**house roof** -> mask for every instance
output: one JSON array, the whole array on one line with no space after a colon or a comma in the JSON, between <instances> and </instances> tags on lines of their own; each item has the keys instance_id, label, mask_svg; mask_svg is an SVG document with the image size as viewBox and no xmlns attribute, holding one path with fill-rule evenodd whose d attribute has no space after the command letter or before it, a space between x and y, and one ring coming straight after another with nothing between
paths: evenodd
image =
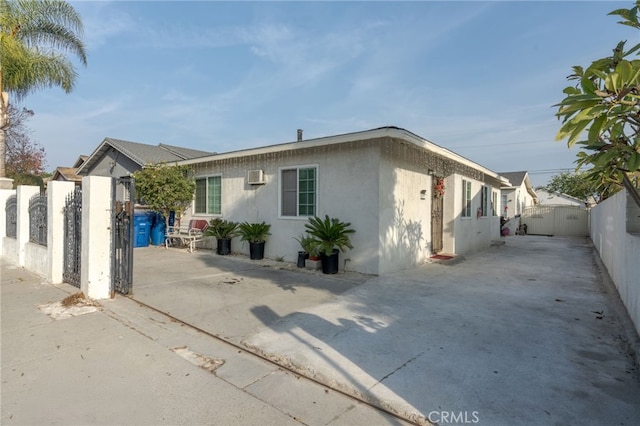
<instances>
[{"instance_id":1,"label":"house roof","mask_svg":"<svg viewBox=\"0 0 640 426\"><path fill-rule=\"evenodd\" d=\"M57 181L61 176L63 180L73 182L78 182L82 180L82 177L77 174L77 167L57 167L51 179Z\"/></svg>"},{"instance_id":2,"label":"house roof","mask_svg":"<svg viewBox=\"0 0 640 426\"><path fill-rule=\"evenodd\" d=\"M73 168L77 168L81 166L88 158L88 156L86 155L80 155L76 161L73 166Z\"/></svg>"},{"instance_id":3,"label":"house roof","mask_svg":"<svg viewBox=\"0 0 640 426\"><path fill-rule=\"evenodd\" d=\"M553 197L560 197L573 202L584 204L586 203L586 201L563 193L557 192L552 192L548 191L545 189L538 189L537 192L539 193L548 195L548 199L552 198Z\"/></svg>"},{"instance_id":4,"label":"house roof","mask_svg":"<svg viewBox=\"0 0 640 426\"><path fill-rule=\"evenodd\" d=\"M504 189L516 188L521 187L523 183L527 191L531 196L534 200L534 203L537 203L537 195L534 189L531 184L527 171L518 171L516 172L499 172L500 176L508 179L510 184L502 187Z\"/></svg>"},{"instance_id":5,"label":"house roof","mask_svg":"<svg viewBox=\"0 0 640 426\"><path fill-rule=\"evenodd\" d=\"M246 149L180 161L180 164L193 164L232 158L237 158L283 151L344 143L383 137L390 137L402 139L428 150L455 160L461 163L480 171L501 181L505 184L508 183L495 172L445 148L431 142L405 129L393 126L387 126L374 129L331 136L277 144L256 148Z\"/></svg>"},{"instance_id":6,"label":"house roof","mask_svg":"<svg viewBox=\"0 0 640 426\"><path fill-rule=\"evenodd\" d=\"M519 171L515 172L500 172L499 174L504 177L508 179L511 184L512 187L517 187L521 186L527 176L528 172L524 171Z\"/></svg>"},{"instance_id":7,"label":"house roof","mask_svg":"<svg viewBox=\"0 0 640 426\"><path fill-rule=\"evenodd\" d=\"M107 137L103 141L78 169L78 174L84 174L111 148L115 149L142 167L148 164L176 162L183 160L211 155L214 153L209 152L174 146L164 144L152 145L129 141Z\"/></svg>"}]
</instances>

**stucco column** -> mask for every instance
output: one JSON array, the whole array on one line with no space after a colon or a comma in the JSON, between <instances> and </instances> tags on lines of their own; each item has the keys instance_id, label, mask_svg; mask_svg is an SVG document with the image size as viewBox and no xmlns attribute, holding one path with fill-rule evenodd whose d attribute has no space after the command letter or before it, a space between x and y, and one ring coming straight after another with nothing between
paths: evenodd
<instances>
[{"instance_id":1,"label":"stucco column","mask_svg":"<svg viewBox=\"0 0 640 426\"><path fill-rule=\"evenodd\" d=\"M11 190L13 187L13 179L8 178L4 177L0 177L0 189L3 190Z\"/></svg>"},{"instance_id":2,"label":"stucco column","mask_svg":"<svg viewBox=\"0 0 640 426\"><path fill-rule=\"evenodd\" d=\"M111 275L111 178L98 176L87 176L82 179L82 207L81 278L81 290L87 298L96 299L110 298Z\"/></svg>"},{"instance_id":3,"label":"stucco column","mask_svg":"<svg viewBox=\"0 0 640 426\"><path fill-rule=\"evenodd\" d=\"M17 246L17 252L18 265L24 267L25 265L25 247L29 240L29 202L31 197L40 193L40 186L31 186L21 185L17 187L17 230L16 234Z\"/></svg>"},{"instance_id":4,"label":"stucco column","mask_svg":"<svg viewBox=\"0 0 640 426\"><path fill-rule=\"evenodd\" d=\"M67 195L75 190L75 186L74 182L54 181L48 182L47 197L47 257L48 261L47 266L47 278L50 283L57 284L63 282L64 242L64 208Z\"/></svg>"},{"instance_id":5,"label":"stucco column","mask_svg":"<svg viewBox=\"0 0 640 426\"><path fill-rule=\"evenodd\" d=\"M0 189L0 256L3 252L3 241L6 236L6 205L7 199L11 196L16 194L16 191L12 189Z\"/></svg>"}]
</instances>

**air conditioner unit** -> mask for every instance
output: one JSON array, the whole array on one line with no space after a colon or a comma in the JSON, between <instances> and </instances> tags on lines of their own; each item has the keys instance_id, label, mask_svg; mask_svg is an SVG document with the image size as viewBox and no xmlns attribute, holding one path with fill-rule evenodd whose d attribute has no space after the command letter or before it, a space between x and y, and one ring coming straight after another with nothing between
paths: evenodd
<instances>
[{"instance_id":1,"label":"air conditioner unit","mask_svg":"<svg viewBox=\"0 0 640 426\"><path fill-rule=\"evenodd\" d=\"M248 173L248 184L253 185L261 185L266 183L264 174L263 170L250 170Z\"/></svg>"}]
</instances>

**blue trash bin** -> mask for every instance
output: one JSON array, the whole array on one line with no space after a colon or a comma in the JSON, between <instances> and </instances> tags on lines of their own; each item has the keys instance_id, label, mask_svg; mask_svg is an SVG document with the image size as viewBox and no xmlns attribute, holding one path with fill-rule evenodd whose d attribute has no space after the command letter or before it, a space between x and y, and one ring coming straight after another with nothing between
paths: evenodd
<instances>
[{"instance_id":1,"label":"blue trash bin","mask_svg":"<svg viewBox=\"0 0 640 426\"><path fill-rule=\"evenodd\" d=\"M164 217L157 213L154 219L154 223L151 229L151 245L163 245L164 243L166 226Z\"/></svg>"},{"instance_id":2,"label":"blue trash bin","mask_svg":"<svg viewBox=\"0 0 640 426\"><path fill-rule=\"evenodd\" d=\"M149 243L151 229L152 217L148 212L134 212L134 247L147 247Z\"/></svg>"}]
</instances>

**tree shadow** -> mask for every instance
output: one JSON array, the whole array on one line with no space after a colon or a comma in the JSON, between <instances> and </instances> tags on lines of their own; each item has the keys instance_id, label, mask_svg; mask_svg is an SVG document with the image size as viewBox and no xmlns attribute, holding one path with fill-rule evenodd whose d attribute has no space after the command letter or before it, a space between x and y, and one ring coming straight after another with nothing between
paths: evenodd
<instances>
[{"instance_id":1,"label":"tree shadow","mask_svg":"<svg viewBox=\"0 0 640 426\"><path fill-rule=\"evenodd\" d=\"M408 360L389 360L389 352L395 348L380 348L379 344L384 342L376 337L379 332L394 333L396 327L395 322L389 324L376 318L365 315L358 315L353 319L340 317L332 321L311 313L296 312L281 318L266 305L252 307L251 311L262 323L278 335L287 336L285 340L288 347L297 346L296 351L305 351L303 358L308 362L303 365L277 351L270 353L250 341L242 343L269 358L277 355L279 363L284 363L299 373L358 398L407 420L418 423L428 423L413 403L421 395L399 395L389 379L392 375L412 362L423 354L412 355ZM404 400L407 404L398 404L398 397ZM394 419L391 424L404 424ZM390 361L399 364L390 368Z\"/></svg>"}]
</instances>

